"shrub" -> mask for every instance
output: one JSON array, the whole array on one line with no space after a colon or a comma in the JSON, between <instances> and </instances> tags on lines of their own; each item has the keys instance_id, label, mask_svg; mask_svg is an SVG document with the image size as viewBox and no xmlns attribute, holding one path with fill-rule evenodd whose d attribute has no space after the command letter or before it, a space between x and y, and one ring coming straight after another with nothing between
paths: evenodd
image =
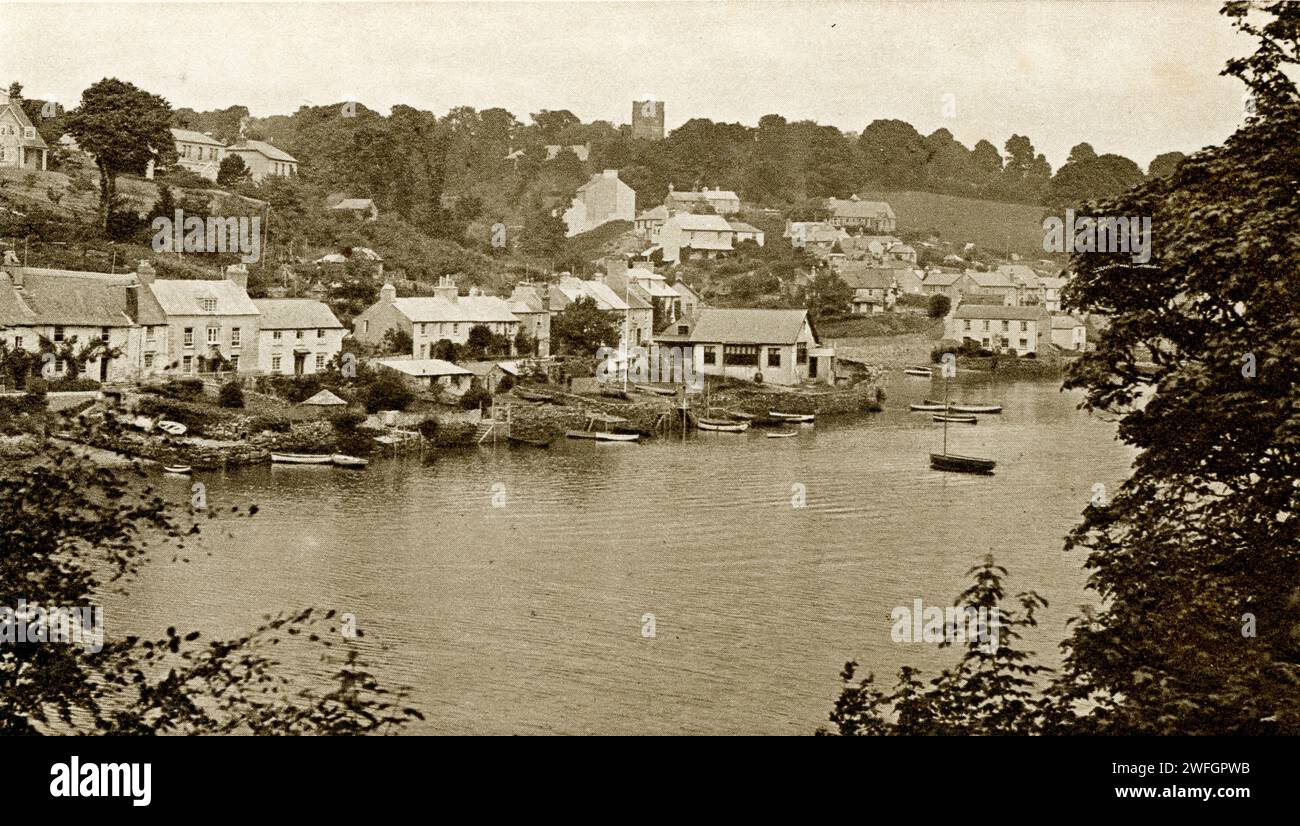
<instances>
[{"instance_id":1,"label":"shrub","mask_svg":"<svg viewBox=\"0 0 1300 826\"><path fill-rule=\"evenodd\" d=\"M501 393L509 392L515 385L514 377L507 374L501 378L497 385L496 392Z\"/></svg>"},{"instance_id":2,"label":"shrub","mask_svg":"<svg viewBox=\"0 0 1300 826\"><path fill-rule=\"evenodd\" d=\"M244 394L241 385L234 380L223 385L220 389L218 396L218 405L224 408L243 408L245 404Z\"/></svg>"},{"instance_id":3,"label":"shrub","mask_svg":"<svg viewBox=\"0 0 1300 826\"><path fill-rule=\"evenodd\" d=\"M463 409L468 410L472 410L477 409L481 406L486 406L491 404L492 400L492 394L482 387L478 385L474 385L461 397L460 402Z\"/></svg>"},{"instance_id":4,"label":"shrub","mask_svg":"<svg viewBox=\"0 0 1300 826\"><path fill-rule=\"evenodd\" d=\"M355 431L367 418L365 414L358 411L344 409L330 416L329 420L335 429L342 433L350 433Z\"/></svg>"},{"instance_id":5,"label":"shrub","mask_svg":"<svg viewBox=\"0 0 1300 826\"><path fill-rule=\"evenodd\" d=\"M405 410L413 399L413 393L401 378L388 371L382 371L365 390L363 394L364 406L367 412L372 413L382 410Z\"/></svg>"},{"instance_id":6,"label":"shrub","mask_svg":"<svg viewBox=\"0 0 1300 826\"><path fill-rule=\"evenodd\" d=\"M204 393L204 385L200 379L187 378L170 380L158 385L145 385L140 388L141 392L154 394L181 401L191 401L201 398Z\"/></svg>"},{"instance_id":7,"label":"shrub","mask_svg":"<svg viewBox=\"0 0 1300 826\"><path fill-rule=\"evenodd\" d=\"M432 442L436 440L439 430L439 422L435 417L429 416L420 421L417 427L418 432L427 440Z\"/></svg>"},{"instance_id":8,"label":"shrub","mask_svg":"<svg viewBox=\"0 0 1300 826\"><path fill-rule=\"evenodd\" d=\"M928 317L932 319L937 319L944 318L948 313L951 307L951 301L948 296L941 293L937 293L929 297L927 311Z\"/></svg>"}]
</instances>

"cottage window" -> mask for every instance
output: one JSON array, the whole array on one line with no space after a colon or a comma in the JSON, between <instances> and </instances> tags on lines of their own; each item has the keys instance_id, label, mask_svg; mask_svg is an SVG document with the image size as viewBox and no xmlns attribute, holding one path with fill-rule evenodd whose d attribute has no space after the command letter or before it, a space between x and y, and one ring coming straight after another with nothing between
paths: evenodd
<instances>
[{"instance_id":1,"label":"cottage window","mask_svg":"<svg viewBox=\"0 0 1300 826\"><path fill-rule=\"evenodd\" d=\"M58 342L63 341L64 337L64 327L60 326L55 326L53 332L53 341Z\"/></svg>"},{"instance_id":2,"label":"cottage window","mask_svg":"<svg viewBox=\"0 0 1300 826\"><path fill-rule=\"evenodd\" d=\"M241 346L241 328L236 327L231 329L231 347L237 347Z\"/></svg>"},{"instance_id":3,"label":"cottage window","mask_svg":"<svg viewBox=\"0 0 1300 826\"><path fill-rule=\"evenodd\" d=\"M146 341L150 343L154 343L156 335L156 328L152 326L146 326L145 330L146 334Z\"/></svg>"},{"instance_id":4,"label":"cottage window","mask_svg":"<svg viewBox=\"0 0 1300 826\"><path fill-rule=\"evenodd\" d=\"M325 354L316 354L315 359L315 367L317 371L323 371L325 367Z\"/></svg>"},{"instance_id":5,"label":"cottage window","mask_svg":"<svg viewBox=\"0 0 1300 826\"><path fill-rule=\"evenodd\" d=\"M183 343L185 347L193 347L193 328L187 326L183 331Z\"/></svg>"},{"instance_id":6,"label":"cottage window","mask_svg":"<svg viewBox=\"0 0 1300 826\"><path fill-rule=\"evenodd\" d=\"M797 345L797 364L802 365L807 363L807 346L804 342Z\"/></svg>"},{"instance_id":7,"label":"cottage window","mask_svg":"<svg viewBox=\"0 0 1300 826\"><path fill-rule=\"evenodd\" d=\"M189 355L183 356L182 367L183 373L192 373L193 357Z\"/></svg>"},{"instance_id":8,"label":"cottage window","mask_svg":"<svg viewBox=\"0 0 1300 826\"><path fill-rule=\"evenodd\" d=\"M1028 322L1024 321L1020 321L1020 332L1028 332Z\"/></svg>"},{"instance_id":9,"label":"cottage window","mask_svg":"<svg viewBox=\"0 0 1300 826\"><path fill-rule=\"evenodd\" d=\"M273 341L278 342L282 340L282 330L275 330L271 332Z\"/></svg>"},{"instance_id":10,"label":"cottage window","mask_svg":"<svg viewBox=\"0 0 1300 826\"><path fill-rule=\"evenodd\" d=\"M983 323L983 329L987 332L990 328L990 324L988 320L984 320Z\"/></svg>"},{"instance_id":11,"label":"cottage window","mask_svg":"<svg viewBox=\"0 0 1300 826\"><path fill-rule=\"evenodd\" d=\"M703 347L703 363L707 365L712 365L716 364L716 355L714 347Z\"/></svg>"},{"instance_id":12,"label":"cottage window","mask_svg":"<svg viewBox=\"0 0 1300 826\"><path fill-rule=\"evenodd\" d=\"M220 328L216 327L207 327L207 343L210 345L215 345L219 343L220 335Z\"/></svg>"},{"instance_id":13,"label":"cottage window","mask_svg":"<svg viewBox=\"0 0 1300 826\"><path fill-rule=\"evenodd\" d=\"M103 342L108 342L110 338L110 329L107 327L102 327L100 333L100 337Z\"/></svg>"},{"instance_id":14,"label":"cottage window","mask_svg":"<svg viewBox=\"0 0 1300 826\"><path fill-rule=\"evenodd\" d=\"M300 341L303 340L305 331L301 329L295 331L296 336L296 340Z\"/></svg>"},{"instance_id":15,"label":"cottage window","mask_svg":"<svg viewBox=\"0 0 1300 826\"><path fill-rule=\"evenodd\" d=\"M317 328L316 335L317 339L321 339L325 338L325 330L322 328Z\"/></svg>"},{"instance_id":16,"label":"cottage window","mask_svg":"<svg viewBox=\"0 0 1300 826\"><path fill-rule=\"evenodd\" d=\"M768 348L767 355L767 367L781 367L781 352L778 348L772 347L774 348Z\"/></svg>"},{"instance_id":17,"label":"cottage window","mask_svg":"<svg viewBox=\"0 0 1300 826\"><path fill-rule=\"evenodd\" d=\"M229 360L231 369L234 372L238 372L239 368L239 362L240 358L239 355L232 355Z\"/></svg>"},{"instance_id":18,"label":"cottage window","mask_svg":"<svg viewBox=\"0 0 1300 826\"><path fill-rule=\"evenodd\" d=\"M143 360L143 366L146 368L152 368L153 364L153 354L145 354Z\"/></svg>"},{"instance_id":19,"label":"cottage window","mask_svg":"<svg viewBox=\"0 0 1300 826\"><path fill-rule=\"evenodd\" d=\"M271 370L274 374L280 372L281 360L281 356L277 355L273 355L271 361Z\"/></svg>"},{"instance_id":20,"label":"cottage window","mask_svg":"<svg viewBox=\"0 0 1300 826\"><path fill-rule=\"evenodd\" d=\"M23 347L23 336L16 336L14 340L14 345L15 349L21 350Z\"/></svg>"},{"instance_id":21,"label":"cottage window","mask_svg":"<svg viewBox=\"0 0 1300 826\"><path fill-rule=\"evenodd\" d=\"M202 309L206 312L215 312L216 310L217 303L215 298L206 298L201 300Z\"/></svg>"},{"instance_id":22,"label":"cottage window","mask_svg":"<svg viewBox=\"0 0 1300 826\"><path fill-rule=\"evenodd\" d=\"M1010 327L1009 326L1009 321L1004 320L1002 323L1002 328L1004 332L1009 332Z\"/></svg>"},{"instance_id":23,"label":"cottage window","mask_svg":"<svg viewBox=\"0 0 1300 826\"><path fill-rule=\"evenodd\" d=\"M964 331L971 331L971 321L967 318L964 322Z\"/></svg>"},{"instance_id":24,"label":"cottage window","mask_svg":"<svg viewBox=\"0 0 1300 826\"><path fill-rule=\"evenodd\" d=\"M758 366L758 347L743 345L725 345L723 356L724 365L743 366Z\"/></svg>"},{"instance_id":25,"label":"cottage window","mask_svg":"<svg viewBox=\"0 0 1300 826\"><path fill-rule=\"evenodd\" d=\"M1028 345L1028 340L1025 338L1021 338L1019 341L1019 345L1021 349L1027 349Z\"/></svg>"}]
</instances>

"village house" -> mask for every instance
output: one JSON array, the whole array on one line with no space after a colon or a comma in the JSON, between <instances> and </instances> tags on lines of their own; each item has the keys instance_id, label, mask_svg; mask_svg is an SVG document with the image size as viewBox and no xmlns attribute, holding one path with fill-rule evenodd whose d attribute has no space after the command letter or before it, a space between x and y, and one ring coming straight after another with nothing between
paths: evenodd
<instances>
[{"instance_id":1,"label":"village house","mask_svg":"<svg viewBox=\"0 0 1300 826\"><path fill-rule=\"evenodd\" d=\"M226 146L209 134L187 129L172 127L170 131L173 137L177 158L177 166L211 181L217 181L220 164L225 155Z\"/></svg>"},{"instance_id":2,"label":"village house","mask_svg":"<svg viewBox=\"0 0 1300 826\"><path fill-rule=\"evenodd\" d=\"M297 175L298 160L283 150L268 142L242 138L226 149L226 154L239 156L249 171L252 182L259 182L269 177L292 177Z\"/></svg>"},{"instance_id":3,"label":"village house","mask_svg":"<svg viewBox=\"0 0 1300 826\"><path fill-rule=\"evenodd\" d=\"M987 349L999 352L1012 351L1021 356L1046 352L1051 342L1051 317L1041 305L1029 306L1012 306L1000 304L970 304L962 303L948 318L945 337L960 341L972 340Z\"/></svg>"},{"instance_id":4,"label":"village house","mask_svg":"<svg viewBox=\"0 0 1300 826\"><path fill-rule=\"evenodd\" d=\"M700 308L693 317L683 318L666 326L657 333L651 358L663 363L666 357L659 348L680 348L690 360L697 375L725 376L734 379L782 385L795 385L808 381L827 384L834 384L834 349L821 346L806 310Z\"/></svg>"},{"instance_id":5,"label":"village house","mask_svg":"<svg viewBox=\"0 0 1300 826\"><path fill-rule=\"evenodd\" d=\"M468 361L460 363L461 367L471 372L474 378L470 381L476 380L480 386L495 394L503 381L509 378L511 383L517 381L520 375L518 361Z\"/></svg>"},{"instance_id":6,"label":"village house","mask_svg":"<svg viewBox=\"0 0 1300 826\"><path fill-rule=\"evenodd\" d=\"M1054 345L1062 349L1081 352L1087 349L1087 328L1083 322L1071 315L1065 314L1059 314L1051 316L1051 340Z\"/></svg>"},{"instance_id":7,"label":"village house","mask_svg":"<svg viewBox=\"0 0 1300 826\"><path fill-rule=\"evenodd\" d=\"M977 291L978 285L964 270L960 271L933 269L926 271L921 283L921 292L925 295L943 294L948 297L952 305L956 305L964 296L973 294Z\"/></svg>"},{"instance_id":8,"label":"village house","mask_svg":"<svg viewBox=\"0 0 1300 826\"><path fill-rule=\"evenodd\" d=\"M324 372L330 362L341 352L345 329L327 304L312 299L298 298L269 298L252 300L260 314L257 370L267 374L285 374L300 375Z\"/></svg>"},{"instance_id":9,"label":"village house","mask_svg":"<svg viewBox=\"0 0 1300 826\"><path fill-rule=\"evenodd\" d=\"M377 206L373 200L368 198L344 198L329 206L330 210L349 214L358 220L371 221L377 220L379 213Z\"/></svg>"},{"instance_id":10,"label":"village house","mask_svg":"<svg viewBox=\"0 0 1300 826\"><path fill-rule=\"evenodd\" d=\"M46 171L48 160L48 146L23 109L21 98L9 96L6 91L0 91L0 167L9 167L40 171Z\"/></svg>"},{"instance_id":11,"label":"village house","mask_svg":"<svg viewBox=\"0 0 1300 826\"><path fill-rule=\"evenodd\" d=\"M867 266L852 262L843 262L836 273L841 280L852 289L851 310L852 314L864 314L879 313L892 309L902 291L891 270Z\"/></svg>"},{"instance_id":12,"label":"village house","mask_svg":"<svg viewBox=\"0 0 1300 826\"><path fill-rule=\"evenodd\" d=\"M831 225L849 230L858 234L888 234L894 232L897 224L895 215L889 204L884 202L863 201L854 195L847 199L828 198L825 205L831 214L828 221Z\"/></svg>"},{"instance_id":13,"label":"village house","mask_svg":"<svg viewBox=\"0 0 1300 826\"><path fill-rule=\"evenodd\" d=\"M1066 278L1045 276L1039 278L1043 291L1042 303L1049 312L1055 313L1061 311L1061 293L1068 282Z\"/></svg>"},{"instance_id":14,"label":"village house","mask_svg":"<svg viewBox=\"0 0 1300 826\"><path fill-rule=\"evenodd\" d=\"M142 344L142 365L145 370L187 375L222 370L249 372L256 370L259 363L259 334L261 313L246 292L247 270L241 265L228 267L226 280L206 280L157 279L151 265L142 260L137 270L142 305L148 293L160 308L165 322L160 329L146 328Z\"/></svg>"},{"instance_id":15,"label":"village house","mask_svg":"<svg viewBox=\"0 0 1300 826\"><path fill-rule=\"evenodd\" d=\"M626 259L614 257L605 259L606 284L618 294L626 292L652 307L653 316L648 335L681 315L681 295L668 285L665 277L654 271L652 264L630 266ZM629 301L630 309L635 306Z\"/></svg>"},{"instance_id":16,"label":"village house","mask_svg":"<svg viewBox=\"0 0 1300 826\"><path fill-rule=\"evenodd\" d=\"M735 233L729 221L720 215L677 213L666 220L660 230L659 239L664 262L674 263L700 257L711 258L733 251L733 240Z\"/></svg>"},{"instance_id":17,"label":"village house","mask_svg":"<svg viewBox=\"0 0 1300 826\"><path fill-rule=\"evenodd\" d=\"M600 311L610 316L617 322L621 346L635 346L648 344L653 339L653 305L638 299L635 305L621 293L616 291L605 282L605 275L599 273L593 280L582 280L566 274L561 277L558 283L550 286L549 307L552 314L556 314L581 298L591 299Z\"/></svg>"},{"instance_id":18,"label":"village house","mask_svg":"<svg viewBox=\"0 0 1300 826\"><path fill-rule=\"evenodd\" d=\"M57 358L53 363L54 377L68 377L72 367L62 356L71 348L73 356L96 341L104 341L111 354L86 361L79 376L103 382L123 381L139 374L140 330L133 317L127 290L135 276L83 272L12 266L6 266L0 276L0 339L8 348L32 353L53 352Z\"/></svg>"},{"instance_id":19,"label":"village house","mask_svg":"<svg viewBox=\"0 0 1300 826\"><path fill-rule=\"evenodd\" d=\"M793 248L801 248L821 259L827 258L836 251L837 245L849 237L847 232L826 222L802 222L786 221L783 237L789 239Z\"/></svg>"},{"instance_id":20,"label":"village house","mask_svg":"<svg viewBox=\"0 0 1300 826\"><path fill-rule=\"evenodd\" d=\"M678 280L670 286L680 298L680 311L678 317L692 317L700 307L706 306L699 295L684 281Z\"/></svg>"},{"instance_id":21,"label":"village house","mask_svg":"<svg viewBox=\"0 0 1300 826\"><path fill-rule=\"evenodd\" d=\"M505 299L485 295L475 289L465 296L460 296L452 276L444 276L434 290L434 296L397 297L395 288L390 282L381 288L378 301L357 316L353 323L353 334L359 342L375 345L380 344L389 330L399 330L412 337L412 358L419 360L432 359L438 341L447 340L460 346L467 343L471 329L481 325L492 333L506 338L511 349L520 323Z\"/></svg>"},{"instance_id":22,"label":"village house","mask_svg":"<svg viewBox=\"0 0 1300 826\"><path fill-rule=\"evenodd\" d=\"M999 297L1006 306L1017 306L1021 304L1020 298L1021 288L1007 273L998 271L992 272L985 272L967 269L966 273L974 283L976 293Z\"/></svg>"},{"instance_id":23,"label":"village house","mask_svg":"<svg viewBox=\"0 0 1300 826\"><path fill-rule=\"evenodd\" d=\"M542 283L519 282L507 300L510 310L519 322L519 330L523 331L534 343L534 351L529 353L517 353L517 355L535 355L541 357L550 356L550 330L551 314L548 308L549 286Z\"/></svg>"},{"instance_id":24,"label":"village house","mask_svg":"<svg viewBox=\"0 0 1300 826\"><path fill-rule=\"evenodd\" d=\"M409 387L418 390L440 390L455 396L463 395L472 386L474 372L450 362L434 358L404 358L379 359L372 363L397 373Z\"/></svg>"},{"instance_id":25,"label":"village house","mask_svg":"<svg viewBox=\"0 0 1300 826\"><path fill-rule=\"evenodd\" d=\"M760 247L764 246L765 240L765 232L747 223L739 221L729 220L728 222L730 227L733 232L733 244L738 244L747 241L753 241Z\"/></svg>"},{"instance_id":26,"label":"village house","mask_svg":"<svg viewBox=\"0 0 1300 826\"><path fill-rule=\"evenodd\" d=\"M688 213L701 212L709 212L719 215L730 215L740 211L740 198L734 191L723 190L719 187L697 191L675 191L671 183L664 204L670 214L680 211Z\"/></svg>"},{"instance_id":27,"label":"village house","mask_svg":"<svg viewBox=\"0 0 1300 826\"><path fill-rule=\"evenodd\" d=\"M570 237L589 231L608 222L619 220L633 222L636 216L636 192L618 178L618 170L608 169L594 175L584 184L578 188L569 208L562 214L567 228L566 235Z\"/></svg>"},{"instance_id":28,"label":"village house","mask_svg":"<svg viewBox=\"0 0 1300 826\"><path fill-rule=\"evenodd\" d=\"M658 240L661 228L669 216L668 210L663 204L644 211L635 218L634 229L638 236L653 242Z\"/></svg>"}]
</instances>

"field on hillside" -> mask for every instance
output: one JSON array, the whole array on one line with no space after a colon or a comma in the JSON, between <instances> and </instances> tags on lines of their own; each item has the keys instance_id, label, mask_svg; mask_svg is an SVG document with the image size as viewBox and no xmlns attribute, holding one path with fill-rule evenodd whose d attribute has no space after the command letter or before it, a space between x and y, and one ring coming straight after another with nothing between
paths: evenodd
<instances>
[{"instance_id":1,"label":"field on hillside","mask_svg":"<svg viewBox=\"0 0 1300 826\"><path fill-rule=\"evenodd\" d=\"M1042 206L996 202L927 192L901 191L866 191L859 196L866 200L883 200L890 204L897 218L899 232L909 234L936 235L943 241L955 244L958 249L967 242L973 242L983 251L1002 254L1009 250L1032 260L1044 258L1042 220L1045 210Z\"/></svg>"}]
</instances>

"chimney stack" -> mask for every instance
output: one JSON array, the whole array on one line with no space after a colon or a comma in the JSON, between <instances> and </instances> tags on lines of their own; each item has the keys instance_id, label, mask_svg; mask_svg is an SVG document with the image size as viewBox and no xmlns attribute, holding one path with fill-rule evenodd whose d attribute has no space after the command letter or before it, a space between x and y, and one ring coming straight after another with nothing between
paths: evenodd
<instances>
[{"instance_id":1,"label":"chimney stack","mask_svg":"<svg viewBox=\"0 0 1300 826\"><path fill-rule=\"evenodd\" d=\"M138 279L141 284L152 284L156 277L156 272L153 266L145 259L140 259L137 268L137 275Z\"/></svg>"},{"instance_id":2,"label":"chimney stack","mask_svg":"<svg viewBox=\"0 0 1300 826\"><path fill-rule=\"evenodd\" d=\"M229 280L233 282L242 289L247 289L248 277L248 268L242 263L229 266L226 269L226 275Z\"/></svg>"},{"instance_id":3,"label":"chimney stack","mask_svg":"<svg viewBox=\"0 0 1300 826\"><path fill-rule=\"evenodd\" d=\"M444 275L439 280L438 284L434 289L434 293L435 297L441 298L451 303L456 303L458 296L458 291L453 277L449 275Z\"/></svg>"}]
</instances>

